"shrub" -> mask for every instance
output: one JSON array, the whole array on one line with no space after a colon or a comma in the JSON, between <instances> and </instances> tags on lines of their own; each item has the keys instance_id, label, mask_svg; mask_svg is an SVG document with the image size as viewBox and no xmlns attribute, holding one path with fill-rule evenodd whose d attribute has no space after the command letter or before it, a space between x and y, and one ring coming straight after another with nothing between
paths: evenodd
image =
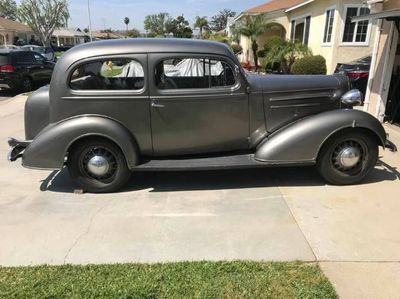
<instances>
[{"instance_id":1,"label":"shrub","mask_svg":"<svg viewBox=\"0 0 400 299\"><path fill-rule=\"evenodd\" d=\"M271 50L270 49L283 43L283 41L281 37L276 36L272 36L268 38L264 44L264 49L267 51Z\"/></svg>"},{"instance_id":2,"label":"shrub","mask_svg":"<svg viewBox=\"0 0 400 299\"><path fill-rule=\"evenodd\" d=\"M258 58L264 58L266 56L267 52L265 49L260 49L262 50L258 50L257 53Z\"/></svg>"},{"instance_id":3,"label":"shrub","mask_svg":"<svg viewBox=\"0 0 400 299\"><path fill-rule=\"evenodd\" d=\"M292 73L295 74L326 74L327 70L326 65L326 60L321 55L317 55L315 56L306 56L295 61L292 67Z\"/></svg>"},{"instance_id":4,"label":"shrub","mask_svg":"<svg viewBox=\"0 0 400 299\"><path fill-rule=\"evenodd\" d=\"M235 55L236 53L236 55L242 52L242 50L243 50L241 45L237 44L232 44L231 47Z\"/></svg>"}]
</instances>

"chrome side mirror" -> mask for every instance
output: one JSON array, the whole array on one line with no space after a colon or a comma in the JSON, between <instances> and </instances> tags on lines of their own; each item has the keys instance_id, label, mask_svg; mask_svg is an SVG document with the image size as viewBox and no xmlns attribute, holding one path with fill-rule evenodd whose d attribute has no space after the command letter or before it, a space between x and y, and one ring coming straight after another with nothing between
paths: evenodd
<instances>
[{"instance_id":1,"label":"chrome side mirror","mask_svg":"<svg viewBox=\"0 0 400 299\"><path fill-rule=\"evenodd\" d=\"M362 101L362 93L357 89L352 89L344 94L341 98L341 102L345 105L348 106L352 106L350 107L361 105Z\"/></svg>"}]
</instances>

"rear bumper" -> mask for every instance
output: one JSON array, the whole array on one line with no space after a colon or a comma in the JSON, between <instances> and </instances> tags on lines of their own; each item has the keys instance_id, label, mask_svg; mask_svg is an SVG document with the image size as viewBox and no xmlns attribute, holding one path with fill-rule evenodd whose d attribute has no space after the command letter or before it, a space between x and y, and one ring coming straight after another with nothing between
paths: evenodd
<instances>
[{"instance_id":1,"label":"rear bumper","mask_svg":"<svg viewBox=\"0 0 400 299\"><path fill-rule=\"evenodd\" d=\"M0 83L0 88L5 88L10 89L11 88L10 84L8 84Z\"/></svg>"},{"instance_id":2,"label":"rear bumper","mask_svg":"<svg viewBox=\"0 0 400 299\"><path fill-rule=\"evenodd\" d=\"M28 147L31 142L32 141L21 141L14 138L9 138L8 141L10 148L9 152L7 156L8 161L12 162L23 156L23 153L27 147Z\"/></svg>"},{"instance_id":3,"label":"rear bumper","mask_svg":"<svg viewBox=\"0 0 400 299\"><path fill-rule=\"evenodd\" d=\"M385 145L385 150L386 148L393 152L397 152L397 146L392 142L388 139L386 139L385 143L384 147Z\"/></svg>"}]
</instances>

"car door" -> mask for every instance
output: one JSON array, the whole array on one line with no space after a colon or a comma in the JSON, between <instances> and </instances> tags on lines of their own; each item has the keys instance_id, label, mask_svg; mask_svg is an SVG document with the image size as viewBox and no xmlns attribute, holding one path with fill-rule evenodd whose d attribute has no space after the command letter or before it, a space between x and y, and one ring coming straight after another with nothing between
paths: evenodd
<instances>
[{"instance_id":1,"label":"car door","mask_svg":"<svg viewBox=\"0 0 400 299\"><path fill-rule=\"evenodd\" d=\"M36 82L41 81L42 71L41 65L37 63L37 62L32 51L18 51L13 53L12 54L13 63L22 77L29 76L32 80Z\"/></svg>"},{"instance_id":2,"label":"car door","mask_svg":"<svg viewBox=\"0 0 400 299\"><path fill-rule=\"evenodd\" d=\"M153 74L150 80L151 87L150 102L153 150L155 156L165 156L210 153L248 149L249 123L249 106L245 83L231 59L209 55L200 55L182 54L165 56L165 54L149 54L149 74Z\"/></svg>"},{"instance_id":3,"label":"car door","mask_svg":"<svg viewBox=\"0 0 400 299\"><path fill-rule=\"evenodd\" d=\"M50 62L48 62L44 56L39 53L33 52L32 52L35 58L35 64L38 65L38 70L37 75L40 81L42 82L49 83L51 79L52 74L54 67L54 63Z\"/></svg>"}]
</instances>

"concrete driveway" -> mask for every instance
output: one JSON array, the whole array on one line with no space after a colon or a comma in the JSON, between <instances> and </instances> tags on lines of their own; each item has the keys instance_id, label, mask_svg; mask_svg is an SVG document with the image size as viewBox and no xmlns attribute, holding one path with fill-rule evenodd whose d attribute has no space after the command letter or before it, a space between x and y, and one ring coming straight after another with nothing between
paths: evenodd
<instances>
[{"instance_id":1,"label":"concrete driveway","mask_svg":"<svg viewBox=\"0 0 400 299\"><path fill-rule=\"evenodd\" d=\"M382 151L379 164L364 183L356 186L338 187L325 185L313 168L288 168L206 172L156 173L137 173L132 176L131 184L122 192L114 194L76 194L66 171L56 172L29 170L22 168L19 163L9 163L3 158L0 162L0 265L9 266L38 264L144 262L188 260L223 260L241 259L286 261L290 260L317 261L334 284L341 297L395 298L399 294L400 268L400 174L397 170L400 166L400 155ZM19 97L0 103L0 157L5 157L8 149L5 141L8 136L23 137L23 111L24 97ZM392 140L400 146L400 130L388 127Z\"/></svg>"}]
</instances>

